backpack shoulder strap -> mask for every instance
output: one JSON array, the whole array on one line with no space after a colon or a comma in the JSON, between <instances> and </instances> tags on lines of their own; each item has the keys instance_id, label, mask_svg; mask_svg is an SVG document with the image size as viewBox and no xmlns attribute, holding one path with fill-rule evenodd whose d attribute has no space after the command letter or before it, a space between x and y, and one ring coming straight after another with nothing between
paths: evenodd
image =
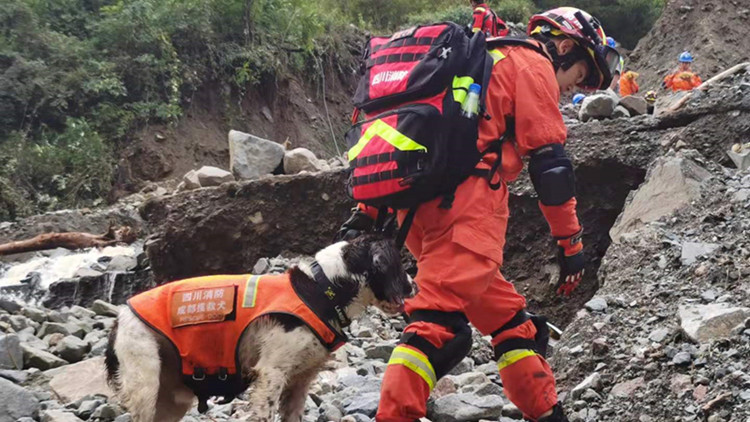
<instances>
[{"instance_id":1,"label":"backpack shoulder strap","mask_svg":"<svg viewBox=\"0 0 750 422\"><path fill-rule=\"evenodd\" d=\"M488 40L487 41L487 49L490 51L497 48L507 46L519 46L533 50L552 62L552 58L539 42L527 37L498 37Z\"/></svg>"}]
</instances>

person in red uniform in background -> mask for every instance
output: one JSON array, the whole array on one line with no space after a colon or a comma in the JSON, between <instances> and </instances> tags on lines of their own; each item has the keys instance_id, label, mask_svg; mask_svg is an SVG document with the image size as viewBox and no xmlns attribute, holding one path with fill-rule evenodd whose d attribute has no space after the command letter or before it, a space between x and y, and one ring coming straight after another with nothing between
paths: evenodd
<instances>
[{"instance_id":1,"label":"person in red uniform in background","mask_svg":"<svg viewBox=\"0 0 750 422\"><path fill-rule=\"evenodd\" d=\"M493 191L486 178L471 176L457 188L452 208L439 208L442 197L419 205L405 244L416 259L418 271L415 279L420 291L404 305L410 322L390 359L384 377L376 420L380 422L413 422L426 415L426 402L435 383L468 354L472 343L469 322L485 335L490 335L506 396L532 421L557 422L567 420L558 402L554 376L544 357L546 324L525 312L526 301L500 273L509 214L507 182L516 179L523 167L522 156L530 157L529 173L540 200L540 207L557 242L561 276L555 288L559 295L570 295L581 280L585 262L581 240L582 228L577 218L573 168L563 149L567 133L558 105L561 92L571 92L574 88L603 89L609 86L620 59L619 54L606 45L604 32L598 22L586 13L574 8L559 8L532 16L528 26L531 46L507 45L489 50L494 62L486 99L487 114L493 118L479 122L479 151L506 133L506 121L515 121L513 141L502 144L501 188ZM339 236L346 239L370 228L373 223L371 209L361 206L342 227ZM495 156L485 156L477 167L487 170L499 158ZM398 217L402 222L406 214L402 209Z\"/></svg>"},{"instance_id":2,"label":"person in red uniform in background","mask_svg":"<svg viewBox=\"0 0 750 422\"><path fill-rule=\"evenodd\" d=\"M509 30L505 22L497 16L493 10L484 1L470 0L473 11L472 32L477 32L482 31L489 37L505 36L509 34Z\"/></svg>"}]
</instances>

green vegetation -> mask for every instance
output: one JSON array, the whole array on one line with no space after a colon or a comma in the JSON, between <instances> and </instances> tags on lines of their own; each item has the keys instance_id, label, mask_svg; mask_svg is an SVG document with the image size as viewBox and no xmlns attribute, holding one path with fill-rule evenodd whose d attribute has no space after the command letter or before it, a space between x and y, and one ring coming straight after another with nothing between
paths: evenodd
<instances>
[{"instance_id":1,"label":"green vegetation","mask_svg":"<svg viewBox=\"0 0 750 422\"><path fill-rule=\"evenodd\" d=\"M351 30L349 23L381 34L414 23L449 20L464 23L470 20L471 11L466 0L201 0L0 0L0 220L57 208L97 204L111 192L116 154L129 143L136 130L152 123L173 124L180 119L193 94L202 88L217 86L227 105L235 103L249 88L300 75L315 75L322 57L352 57L341 36ZM614 36L629 46L645 33L659 12L663 0L572 1L600 15ZM526 0L491 0L499 15L509 21L522 21L547 2Z\"/></svg>"}]
</instances>

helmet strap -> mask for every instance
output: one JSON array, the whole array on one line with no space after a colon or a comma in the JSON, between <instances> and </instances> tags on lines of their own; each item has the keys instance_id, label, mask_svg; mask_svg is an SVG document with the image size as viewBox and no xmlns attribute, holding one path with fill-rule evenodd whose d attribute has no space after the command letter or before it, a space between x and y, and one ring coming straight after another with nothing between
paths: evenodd
<instances>
[{"instance_id":1,"label":"helmet strap","mask_svg":"<svg viewBox=\"0 0 750 422\"><path fill-rule=\"evenodd\" d=\"M558 51L557 46L551 38L545 34L542 33L538 33L533 36L544 44L552 59L552 63L556 72L560 69L566 71L571 68L574 64L580 60L586 60L587 58L584 51L580 47L575 49L566 55L561 56Z\"/></svg>"}]
</instances>

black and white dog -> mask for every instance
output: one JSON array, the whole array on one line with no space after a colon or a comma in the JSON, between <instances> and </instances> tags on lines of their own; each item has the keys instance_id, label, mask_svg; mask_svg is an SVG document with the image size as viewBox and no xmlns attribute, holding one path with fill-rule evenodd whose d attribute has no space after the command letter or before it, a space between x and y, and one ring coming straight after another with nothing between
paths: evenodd
<instances>
[{"instance_id":1,"label":"black and white dog","mask_svg":"<svg viewBox=\"0 0 750 422\"><path fill-rule=\"evenodd\" d=\"M250 386L249 406L243 420L272 422L277 409L282 421L301 421L309 386L329 358L330 352L306 324L292 318L273 315L258 318L248 325L241 337L237 350L242 377ZM110 337L106 357L108 378L122 403L131 413L135 422L162 422L179 421L193 405L196 396L181 378L180 357L167 338L142 322L130 308L123 307ZM339 331L346 322L361 315L371 304L390 314L398 313L405 298L412 294L412 285L402 266L399 252L392 240L366 235L347 242L340 242L324 248L315 255L315 265L301 264L290 269L287 273L296 292L313 291L321 281L321 277L341 290L350 292L349 299L340 307L343 314L326 320Z\"/></svg>"}]
</instances>

